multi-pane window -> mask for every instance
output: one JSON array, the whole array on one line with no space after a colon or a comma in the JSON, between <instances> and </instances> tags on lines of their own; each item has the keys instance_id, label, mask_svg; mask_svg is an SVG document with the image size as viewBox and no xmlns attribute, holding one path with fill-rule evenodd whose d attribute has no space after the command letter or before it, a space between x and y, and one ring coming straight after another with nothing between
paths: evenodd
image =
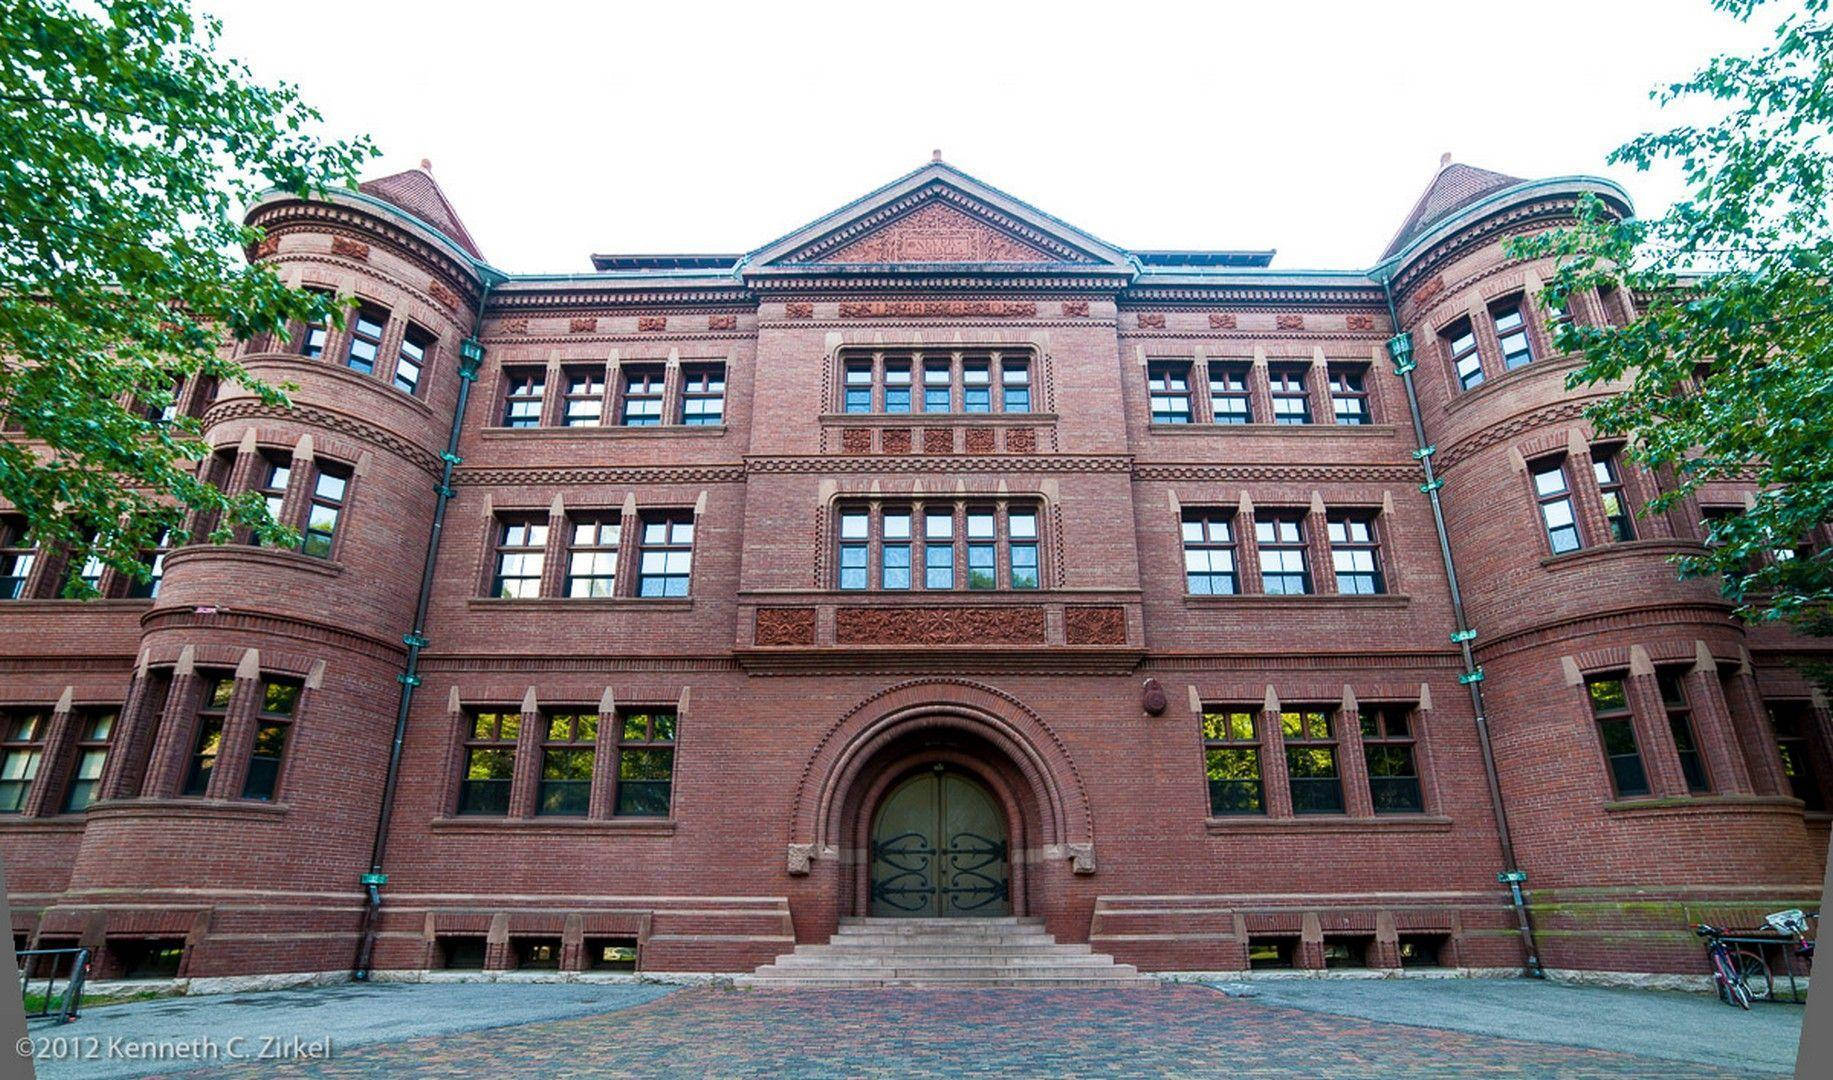
<instances>
[{"instance_id":1,"label":"multi-pane window","mask_svg":"<svg viewBox=\"0 0 1833 1080\"><path fill-rule=\"evenodd\" d=\"M300 693L300 684L286 681L263 681L261 688L253 748L241 796L247 799L271 801L275 795L285 749L291 729Z\"/></svg>"},{"instance_id":2,"label":"multi-pane window","mask_svg":"<svg viewBox=\"0 0 1833 1080\"><path fill-rule=\"evenodd\" d=\"M1148 363L1148 386L1150 397L1152 423L1187 424L1192 422L1191 399L1189 387L1189 363L1175 361L1156 361Z\"/></svg>"},{"instance_id":3,"label":"multi-pane window","mask_svg":"<svg viewBox=\"0 0 1833 1080\"><path fill-rule=\"evenodd\" d=\"M1261 562L1262 592L1271 595L1309 594L1312 590L1302 513L1270 513L1256 516L1255 532Z\"/></svg>"},{"instance_id":4,"label":"multi-pane window","mask_svg":"<svg viewBox=\"0 0 1833 1080\"><path fill-rule=\"evenodd\" d=\"M1539 509L1552 551L1555 555L1577 550L1582 546L1563 457L1534 463L1530 468Z\"/></svg>"},{"instance_id":5,"label":"multi-pane window","mask_svg":"<svg viewBox=\"0 0 1833 1080\"><path fill-rule=\"evenodd\" d=\"M567 369L563 372L564 388L562 424L569 427L599 427L603 417L605 383L603 370L596 368Z\"/></svg>"},{"instance_id":6,"label":"multi-pane window","mask_svg":"<svg viewBox=\"0 0 1833 1080\"><path fill-rule=\"evenodd\" d=\"M1693 722L1691 705L1685 690L1681 671L1661 672L1657 680L1668 724L1673 737L1680 765L1689 793L1701 793L1710 791L1708 774Z\"/></svg>"},{"instance_id":7,"label":"multi-pane window","mask_svg":"<svg viewBox=\"0 0 1833 1080\"><path fill-rule=\"evenodd\" d=\"M925 589L946 590L954 588L954 516L951 508L930 508L924 515L924 543Z\"/></svg>"},{"instance_id":8,"label":"multi-pane window","mask_svg":"<svg viewBox=\"0 0 1833 1080\"><path fill-rule=\"evenodd\" d=\"M967 588L979 590L996 588L998 579L997 512L993 507L970 507L966 514L966 550Z\"/></svg>"},{"instance_id":9,"label":"multi-pane window","mask_svg":"<svg viewBox=\"0 0 1833 1080\"><path fill-rule=\"evenodd\" d=\"M1442 342L1462 390L1470 390L1483 382L1484 374L1474 329L1470 320L1466 317L1454 323L1441 334Z\"/></svg>"},{"instance_id":10,"label":"multi-pane window","mask_svg":"<svg viewBox=\"0 0 1833 1080\"><path fill-rule=\"evenodd\" d=\"M344 503L351 472L345 467L322 462L316 464L314 481L300 548L305 554L320 557L329 557Z\"/></svg>"},{"instance_id":11,"label":"multi-pane window","mask_svg":"<svg viewBox=\"0 0 1833 1080\"><path fill-rule=\"evenodd\" d=\"M1250 370L1249 365L1212 360L1208 365L1208 375L1213 421L1222 424L1249 424L1253 419L1248 381Z\"/></svg>"},{"instance_id":12,"label":"multi-pane window","mask_svg":"<svg viewBox=\"0 0 1833 1080\"><path fill-rule=\"evenodd\" d=\"M1815 812L1825 809L1826 803L1819 779L1811 733L1814 726L1808 703L1798 702L1776 702L1769 705L1768 712L1770 723L1775 736L1783 773L1789 783L1791 794L1803 802L1805 810Z\"/></svg>"},{"instance_id":13,"label":"multi-pane window","mask_svg":"<svg viewBox=\"0 0 1833 1080\"><path fill-rule=\"evenodd\" d=\"M176 418L186 383L184 376L177 376L172 382L167 399L163 403L149 404L143 411L144 418L159 423L170 423Z\"/></svg>"},{"instance_id":14,"label":"multi-pane window","mask_svg":"<svg viewBox=\"0 0 1833 1080\"><path fill-rule=\"evenodd\" d=\"M682 374L682 423L691 426L716 426L724 423L725 368L723 364L684 366Z\"/></svg>"},{"instance_id":15,"label":"multi-pane window","mask_svg":"<svg viewBox=\"0 0 1833 1080\"><path fill-rule=\"evenodd\" d=\"M1359 722L1368 774L1372 806L1376 813L1417 813L1423 811L1423 800L1415 753L1415 745L1409 710L1398 706L1364 706L1359 710Z\"/></svg>"},{"instance_id":16,"label":"multi-pane window","mask_svg":"<svg viewBox=\"0 0 1833 1080\"><path fill-rule=\"evenodd\" d=\"M608 597L614 595L620 538L620 520L617 514L606 516L581 517L571 520L571 541L568 552L566 591L568 597Z\"/></svg>"},{"instance_id":17,"label":"multi-pane window","mask_svg":"<svg viewBox=\"0 0 1833 1080\"><path fill-rule=\"evenodd\" d=\"M1522 299L1516 297L1492 307L1490 311L1501 350L1505 371L1512 371L1530 363L1533 359Z\"/></svg>"},{"instance_id":18,"label":"multi-pane window","mask_svg":"<svg viewBox=\"0 0 1833 1080\"><path fill-rule=\"evenodd\" d=\"M428 355L436 340L431 333L410 322L404 329L402 340L398 350L392 384L398 389L411 394L416 393Z\"/></svg>"},{"instance_id":19,"label":"multi-pane window","mask_svg":"<svg viewBox=\"0 0 1833 1080\"><path fill-rule=\"evenodd\" d=\"M1308 365L1271 365L1267 368L1274 422L1280 424L1308 424L1312 422L1308 390L1306 384Z\"/></svg>"},{"instance_id":20,"label":"multi-pane window","mask_svg":"<svg viewBox=\"0 0 1833 1080\"><path fill-rule=\"evenodd\" d=\"M912 378L911 361L907 358L895 358L884 361L884 412L890 414L902 414L912 412Z\"/></svg>"},{"instance_id":21,"label":"multi-pane window","mask_svg":"<svg viewBox=\"0 0 1833 1080\"><path fill-rule=\"evenodd\" d=\"M1031 388L1029 364L1023 361L1007 361L1002 364L1001 374L1003 398L1002 409L1008 413L1022 413L1031 411Z\"/></svg>"},{"instance_id":22,"label":"multi-pane window","mask_svg":"<svg viewBox=\"0 0 1833 1080\"><path fill-rule=\"evenodd\" d=\"M373 374L380 348L384 327L388 318L388 311L364 304L352 318L345 362L347 367L362 374Z\"/></svg>"},{"instance_id":23,"label":"multi-pane window","mask_svg":"<svg viewBox=\"0 0 1833 1080\"><path fill-rule=\"evenodd\" d=\"M155 548L142 557L148 562L149 576L147 580L132 579L128 584L126 594L129 598L152 598L157 596L163 580L164 561L169 550L171 539L170 530L163 530L160 535ZM0 579L0 595L4 595L4 582Z\"/></svg>"},{"instance_id":24,"label":"multi-pane window","mask_svg":"<svg viewBox=\"0 0 1833 1080\"><path fill-rule=\"evenodd\" d=\"M77 736L74 762L62 809L66 814L81 811L94 801L101 776L106 763L110 740L119 713L112 709L85 709L75 717Z\"/></svg>"},{"instance_id":25,"label":"multi-pane window","mask_svg":"<svg viewBox=\"0 0 1833 1080\"><path fill-rule=\"evenodd\" d=\"M688 595L691 572L694 523L691 514L666 514L645 517L642 524L638 595L645 597L682 597Z\"/></svg>"},{"instance_id":26,"label":"multi-pane window","mask_svg":"<svg viewBox=\"0 0 1833 1080\"><path fill-rule=\"evenodd\" d=\"M1202 719L1211 816L1259 814L1265 810L1256 712L1244 709L1213 710L1205 708Z\"/></svg>"},{"instance_id":27,"label":"multi-pane window","mask_svg":"<svg viewBox=\"0 0 1833 1080\"><path fill-rule=\"evenodd\" d=\"M78 570L78 579L91 589L99 589L105 565L99 556L90 551L86 553L82 564ZM99 539L99 533L91 529L87 537L88 545L91 549Z\"/></svg>"},{"instance_id":28,"label":"multi-pane window","mask_svg":"<svg viewBox=\"0 0 1833 1080\"><path fill-rule=\"evenodd\" d=\"M0 734L5 739L0 744L0 813L18 813L22 811L42 761L44 731L50 718L44 710L23 709L0 712Z\"/></svg>"},{"instance_id":29,"label":"multi-pane window","mask_svg":"<svg viewBox=\"0 0 1833 1080\"><path fill-rule=\"evenodd\" d=\"M503 426L513 428L532 428L540 425L545 392L545 371L540 368L506 372L507 383Z\"/></svg>"},{"instance_id":30,"label":"multi-pane window","mask_svg":"<svg viewBox=\"0 0 1833 1080\"><path fill-rule=\"evenodd\" d=\"M1329 384L1334 415L1336 423L1346 425L1366 425L1372 422L1365 370L1333 367L1328 369Z\"/></svg>"},{"instance_id":31,"label":"multi-pane window","mask_svg":"<svg viewBox=\"0 0 1833 1080\"><path fill-rule=\"evenodd\" d=\"M329 325L325 320L321 319L306 324L300 343L300 354L306 357L315 358L322 357L327 346L329 335ZM329 301L331 293L321 289L310 289L309 291L317 294L322 299Z\"/></svg>"},{"instance_id":32,"label":"multi-pane window","mask_svg":"<svg viewBox=\"0 0 1833 1080\"><path fill-rule=\"evenodd\" d=\"M864 509L843 511L840 516L838 574L838 587L847 590L862 590L869 587L870 569L870 514Z\"/></svg>"},{"instance_id":33,"label":"multi-pane window","mask_svg":"<svg viewBox=\"0 0 1833 1080\"><path fill-rule=\"evenodd\" d=\"M869 413L873 411L874 381L873 364L869 361L853 361L846 364L844 379L844 412L849 413Z\"/></svg>"},{"instance_id":34,"label":"multi-pane window","mask_svg":"<svg viewBox=\"0 0 1833 1080\"><path fill-rule=\"evenodd\" d=\"M625 426L655 426L661 424L665 381L665 368L652 366L625 368L624 375L621 423Z\"/></svg>"},{"instance_id":35,"label":"multi-pane window","mask_svg":"<svg viewBox=\"0 0 1833 1080\"><path fill-rule=\"evenodd\" d=\"M1338 765L1334 726L1329 709L1309 707L1282 711L1280 718L1294 812L1300 814L1325 813L1343 813L1344 807Z\"/></svg>"},{"instance_id":36,"label":"multi-pane window","mask_svg":"<svg viewBox=\"0 0 1833 1080\"><path fill-rule=\"evenodd\" d=\"M1624 682L1617 678L1599 678L1586 681L1586 689L1610 771L1613 790L1618 798L1648 795L1650 789L1637 742L1632 712L1630 708Z\"/></svg>"},{"instance_id":37,"label":"multi-pane window","mask_svg":"<svg viewBox=\"0 0 1833 1080\"><path fill-rule=\"evenodd\" d=\"M1374 513L1335 512L1329 515L1327 527L1338 593L1347 594L1377 594L1385 592L1385 583L1381 569Z\"/></svg>"},{"instance_id":38,"label":"multi-pane window","mask_svg":"<svg viewBox=\"0 0 1833 1080\"><path fill-rule=\"evenodd\" d=\"M200 701L195 717L195 730L190 758L182 794L186 796L201 796L206 793L220 753L226 715L235 685L233 678L222 675L203 679Z\"/></svg>"},{"instance_id":39,"label":"multi-pane window","mask_svg":"<svg viewBox=\"0 0 1833 1080\"><path fill-rule=\"evenodd\" d=\"M508 812L514 772L514 759L522 718L519 712L493 709L471 712L467 718L467 736L457 809L458 814L505 816Z\"/></svg>"},{"instance_id":40,"label":"multi-pane window","mask_svg":"<svg viewBox=\"0 0 1833 1080\"><path fill-rule=\"evenodd\" d=\"M961 374L963 411L967 413L986 413L991 411L991 378L989 361L969 359L963 361Z\"/></svg>"},{"instance_id":41,"label":"multi-pane window","mask_svg":"<svg viewBox=\"0 0 1833 1080\"><path fill-rule=\"evenodd\" d=\"M540 596L548 532L547 520L529 517L512 517L499 520L494 571L490 595L501 598L531 598Z\"/></svg>"},{"instance_id":42,"label":"multi-pane window","mask_svg":"<svg viewBox=\"0 0 1833 1080\"><path fill-rule=\"evenodd\" d=\"M674 749L677 715L671 709L620 712L617 778L614 808L615 815L665 817L670 813Z\"/></svg>"},{"instance_id":43,"label":"multi-pane window","mask_svg":"<svg viewBox=\"0 0 1833 1080\"><path fill-rule=\"evenodd\" d=\"M37 547L28 534L26 520L22 515L0 515L0 600L18 599L24 596L37 558Z\"/></svg>"},{"instance_id":44,"label":"multi-pane window","mask_svg":"<svg viewBox=\"0 0 1833 1080\"><path fill-rule=\"evenodd\" d=\"M1012 589L1037 589L1040 583L1037 515L1034 509L1010 508L1007 517L1010 582Z\"/></svg>"},{"instance_id":45,"label":"multi-pane window","mask_svg":"<svg viewBox=\"0 0 1833 1080\"><path fill-rule=\"evenodd\" d=\"M881 587L890 590L905 590L911 587L913 528L911 511L907 508L885 508L881 515Z\"/></svg>"},{"instance_id":46,"label":"multi-pane window","mask_svg":"<svg viewBox=\"0 0 1833 1080\"><path fill-rule=\"evenodd\" d=\"M536 805L537 815L584 816L588 811L590 790L599 721L597 713L581 712L565 712L545 715L546 735L542 751L542 770Z\"/></svg>"},{"instance_id":47,"label":"multi-pane window","mask_svg":"<svg viewBox=\"0 0 1833 1080\"><path fill-rule=\"evenodd\" d=\"M946 413L952 410L952 392L953 380L951 359L943 358L933 358L925 361L923 378L924 386L924 412Z\"/></svg>"},{"instance_id":48,"label":"multi-pane window","mask_svg":"<svg viewBox=\"0 0 1833 1080\"><path fill-rule=\"evenodd\" d=\"M1604 512L1614 541L1634 540L1633 516L1630 510L1618 460L1619 448L1594 448L1592 456L1594 477L1597 483Z\"/></svg>"},{"instance_id":49,"label":"multi-pane window","mask_svg":"<svg viewBox=\"0 0 1833 1080\"><path fill-rule=\"evenodd\" d=\"M1190 595L1233 595L1239 591L1232 515L1228 512L1213 510L1184 510L1181 522L1187 590Z\"/></svg>"},{"instance_id":50,"label":"multi-pane window","mask_svg":"<svg viewBox=\"0 0 1833 1080\"><path fill-rule=\"evenodd\" d=\"M282 510L290 481L291 463L290 455L271 453L263 453L258 463L260 474L259 490L269 517L279 522L282 518ZM260 544L259 535L250 535L250 542Z\"/></svg>"}]
</instances>

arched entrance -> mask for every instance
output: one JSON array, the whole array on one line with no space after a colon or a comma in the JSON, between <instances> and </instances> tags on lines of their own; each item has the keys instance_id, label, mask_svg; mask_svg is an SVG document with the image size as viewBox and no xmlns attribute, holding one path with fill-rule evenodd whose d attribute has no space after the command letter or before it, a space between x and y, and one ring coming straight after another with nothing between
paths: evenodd
<instances>
[{"instance_id":1,"label":"arched entrance","mask_svg":"<svg viewBox=\"0 0 1833 1080\"><path fill-rule=\"evenodd\" d=\"M1011 912L1008 843L1004 811L991 790L966 772L939 761L897 782L880 802L873 816L870 838L870 915L898 917L962 917L1007 915Z\"/></svg>"}]
</instances>

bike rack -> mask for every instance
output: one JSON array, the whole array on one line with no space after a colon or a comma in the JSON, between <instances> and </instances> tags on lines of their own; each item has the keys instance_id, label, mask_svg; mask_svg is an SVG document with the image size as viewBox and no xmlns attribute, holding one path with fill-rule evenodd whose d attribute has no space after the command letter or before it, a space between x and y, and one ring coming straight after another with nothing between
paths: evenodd
<instances>
[{"instance_id":1,"label":"bike rack","mask_svg":"<svg viewBox=\"0 0 1833 1080\"><path fill-rule=\"evenodd\" d=\"M21 1002L30 991L34 977L34 959L40 957L52 958L43 966L48 969L44 977L44 1005L39 1011L28 1013L28 1018L55 1017L59 1025L78 1019L83 988L89 972L91 950L86 947L22 950L16 953L20 975ZM58 958L71 957L68 973L63 974ZM61 976L65 980L61 998L56 992L56 984Z\"/></svg>"},{"instance_id":2,"label":"bike rack","mask_svg":"<svg viewBox=\"0 0 1833 1080\"><path fill-rule=\"evenodd\" d=\"M1802 1004L1806 999L1800 992L1796 978L1793 947L1796 943L1794 938L1782 935L1757 936L1747 935L1721 935L1718 940L1728 944L1750 944L1762 946L1779 946L1783 961L1783 969L1788 979L1791 1003ZM1780 994L1773 994L1768 1000L1780 1000ZM1762 954L1767 962L1768 955L1767 951ZM1775 968L1771 966L1772 978Z\"/></svg>"}]
</instances>

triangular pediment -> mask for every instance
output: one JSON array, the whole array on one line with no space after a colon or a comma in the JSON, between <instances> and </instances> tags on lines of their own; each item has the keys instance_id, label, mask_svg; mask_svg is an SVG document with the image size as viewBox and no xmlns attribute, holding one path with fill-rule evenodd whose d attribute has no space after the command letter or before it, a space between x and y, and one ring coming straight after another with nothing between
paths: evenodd
<instances>
[{"instance_id":1,"label":"triangular pediment","mask_svg":"<svg viewBox=\"0 0 1833 1080\"><path fill-rule=\"evenodd\" d=\"M750 267L786 269L835 265L1073 267L1085 270L1131 267L1127 254L944 163L935 162L829 214L755 252L747 260Z\"/></svg>"}]
</instances>

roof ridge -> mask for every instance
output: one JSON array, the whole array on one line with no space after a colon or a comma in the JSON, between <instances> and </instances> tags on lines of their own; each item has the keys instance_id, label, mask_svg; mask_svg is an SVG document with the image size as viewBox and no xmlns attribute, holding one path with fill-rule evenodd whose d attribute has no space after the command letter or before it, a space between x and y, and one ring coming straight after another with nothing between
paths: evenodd
<instances>
[{"instance_id":1,"label":"roof ridge","mask_svg":"<svg viewBox=\"0 0 1833 1080\"><path fill-rule=\"evenodd\" d=\"M482 254L451 201L432 174L429 162L423 160L420 166L361 182L358 186L359 191L383 200L415 216L441 232L475 258L483 260Z\"/></svg>"},{"instance_id":2,"label":"roof ridge","mask_svg":"<svg viewBox=\"0 0 1833 1080\"><path fill-rule=\"evenodd\" d=\"M1452 161L1450 153L1441 156L1439 166L1384 250L1378 262L1388 259L1432 225L1487 195L1513 185L1524 182L1522 178L1471 165Z\"/></svg>"}]
</instances>

